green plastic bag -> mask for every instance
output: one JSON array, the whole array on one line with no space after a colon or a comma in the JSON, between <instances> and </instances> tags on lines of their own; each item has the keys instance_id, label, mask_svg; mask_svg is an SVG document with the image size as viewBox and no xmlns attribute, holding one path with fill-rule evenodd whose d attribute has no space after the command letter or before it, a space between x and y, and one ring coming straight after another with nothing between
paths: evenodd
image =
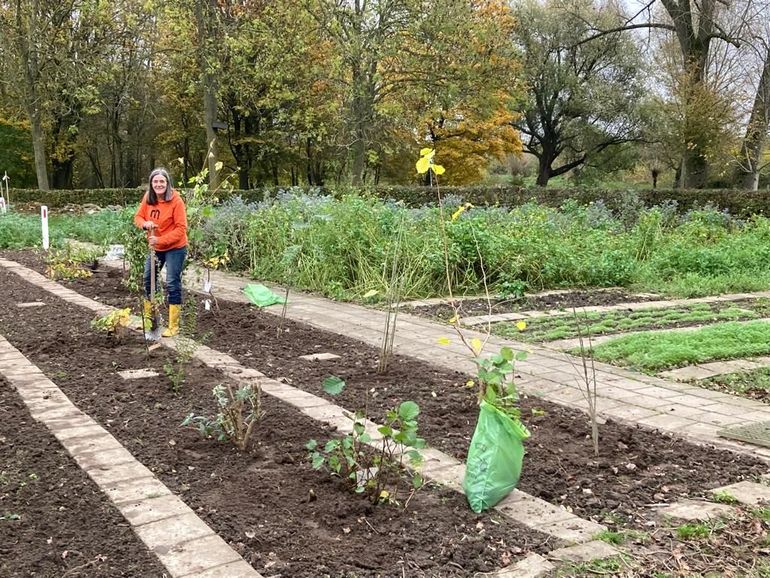
<instances>
[{"instance_id":1,"label":"green plastic bag","mask_svg":"<svg viewBox=\"0 0 770 578\"><path fill-rule=\"evenodd\" d=\"M266 307L274 304L286 302L284 298L274 293L268 288L261 284L249 284L244 287L243 291L251 302L252 303L260 307Z\"/></svg>"},{"instance_id":2,"label":"green plastic bag","mask_svg":"<svg viewBox=\"0 0 770 578\"><path fill-rule=\"evenodd\" d=\"M474 512L479 513L496 505L516 487L520 476L524 453L523 440L529 437L530 433L524 425L485 401L481 401L479 417L470 445L466 462L466 471L463 485L469 505Z\"/></svg>"}]
</instances>

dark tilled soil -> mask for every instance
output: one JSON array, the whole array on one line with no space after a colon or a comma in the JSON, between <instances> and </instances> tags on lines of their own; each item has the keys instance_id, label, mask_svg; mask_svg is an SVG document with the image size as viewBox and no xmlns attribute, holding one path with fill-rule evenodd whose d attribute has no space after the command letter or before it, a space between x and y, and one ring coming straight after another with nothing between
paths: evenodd
<instances>
[{"instance_id":1,"label":"dark tilled soil","mask_svg":"<svg viewBox=\"0 0 770 578\"><path fill-rule=\"evenodd\" d=\"M707 496L707 490L768 471L763 462L712 447L696 445L662 433L609 421L600 427L600 457L594 457L588 420L582 413L536 398L524 398L521 403L523 419L533 434L528 443L520 489L553 503L563 505L582 517L595 519L612 526L648 529L654 515L648 504L674 502L681 498ZM414 399L421 407L420 429L430 445L464 460L476 419L475 392L465 387L468 376L404 357L397 357L386 375L376 374L378 349L344 336L326 332L288 321L283 335L277 336L278 317L249 306L220 300L220 310L206 313L199 305L196 321L198 333L206 336L206 344L232 355L248 366L314 394L325 395L320 387L324 378L334 374L346 380L348 386L341 395L330 399L351 410L367 406L373 419L404 399ZM117 306L137 306L137 300L122 289L119 271L103 271L88 279L69 283L78 292ZM329 352L343 356L339 360L323 362L299 360L299 354ZM40 259L30 251L10 255L41 271Z\"/></svg>"},{"instance_id":2,"label":"dark tilled soil","mask_svg":"<svg viewBox=\"0 0 770 578\"><path fill-rule=\"evenodd\" d=\"M83 577L159 577L166 576L165 569L136 536L122 516L43 425L32 418L20 397L4 378L0 376L0 577L56 577L60 576Z\"/></svg>"},{"instance_id":3,"label":"dark tilled soil","mask_svg":"<svg viewBox=\"0 0 770 578\"><path fill-rule=\"evenodd\" d=\"M0 309L0 326L5 337L48 375L78 407L96 419L265 576L320 577L470 576L500 568L533 551L543 553L558 545L551 539L507 521L497 514L473 515L461 494L431 486L412 495L404 512L407 494L401 492L401 506L374 506L363 497L349 492L340 481L310 467L304 445L311 438L326 440L334 434L292 408L265 395L263 402L264 416L255 432L256 442L247 453L239 453L229 445L201 438L193 429L179 427L188 412L213 414L212 386L222 382L222 375L193 361L184 368L186 378L178 395L173 393L162 366L174 360L164 348L153 352L148 359L141 336L130 335L118 342L90 328L91 314L28 284L12 273L0 268L0 281L7 306ZM93 508L78 511L75 523L96 528L87 534L89 558L99 553L119 559L108 527L123 523L118 520L104 521ZM116 371L138 368L155 368L162 377L123 381ZM41 514L43 527L56 525L62 515L54 509ZM44 479L59 475L57 467L44 462L36 469ZM146 573L138 555L133 576L152 576L155 566L148 564ZM45 307L17 308L14 303L41 300ZM26 468L14 458L6 465L20 471ZM90 575L110 576L122 574L106 571ZM5 426L14 428L17 421L8 419ZM3 544L19 544L17 537ZM56 572L36 575L58 576Z\"/></svg>"},{"instance_id":4,"label":"dark tilled soil","mask_svg":"<svg viewBox=\"0 0 770 578\"><path fill-rule=\"evenodd\" d=\"M412 307L406 309L412 314L446 321L459 314L460 318L467 317L527 311L569 310L581 307L656 301L665 298L661 296L643 295L636 294L617 288L609 289L578 290L537 295L528 295L518 299L506 299L494 298L489 301L485 299L467 299L457 300L453 308L449 303Z\"/></svg>"}]
</instances>

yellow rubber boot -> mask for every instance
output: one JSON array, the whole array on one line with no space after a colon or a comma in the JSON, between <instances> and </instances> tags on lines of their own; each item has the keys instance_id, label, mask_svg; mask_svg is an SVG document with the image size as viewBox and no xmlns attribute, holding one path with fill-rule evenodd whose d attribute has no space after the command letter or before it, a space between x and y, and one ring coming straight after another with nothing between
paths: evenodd
<instances>
[{"instance_id":1,"label":"yellow rubber boot","mask_svg":"<svg viewBox=\"0 0 770 578\"><path fill-rule=\"evenodd\" d=\"M165 337L171 337L177 335L179 331L179 325L181 310L181 306L177 304L169 304L169 314L168 327L163 331L162 336Z\"/></svg>"}]
</instances>

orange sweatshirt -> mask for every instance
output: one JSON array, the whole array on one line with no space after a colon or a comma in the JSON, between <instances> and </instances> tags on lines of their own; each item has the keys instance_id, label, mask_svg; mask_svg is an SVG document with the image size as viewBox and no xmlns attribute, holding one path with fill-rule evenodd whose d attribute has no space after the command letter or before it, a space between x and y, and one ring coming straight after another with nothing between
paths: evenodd
<instances>
[{"instance_id":1,"label":"orange sweatshirt","mask_svg":"<svg viewBox=\"0 0 770 578\"><path fill-rule=\"evenodd\" d=\"M135 215L134 224L141 229L145 221L152 221L158 226L154 234L159 238L156 247L156 251L165 251L183 247L187 245L187 228L186 209L183 201L175 189L170 202L159 199L157 205L150 205L146 202L149 195L145 194Z\"/></svg>"}]
</instances>

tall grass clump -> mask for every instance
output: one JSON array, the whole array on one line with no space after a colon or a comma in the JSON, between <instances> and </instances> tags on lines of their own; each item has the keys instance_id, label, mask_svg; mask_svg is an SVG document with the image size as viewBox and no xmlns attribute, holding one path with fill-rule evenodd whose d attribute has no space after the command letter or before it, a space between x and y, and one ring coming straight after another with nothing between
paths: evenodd
<instances>
[{"instance_id":1,"label":"tall grass clump","mask_svg":"<svg viewBox=\"0 0 770 578\"><path fill-rule=\"evenodd\" d=\"M733 218L723 212L707 208L688 212L676 224L665 229L656 243L655 249L639 265L638 284L642 287L684 297L691 297L729 292L752 291L766 289L770 286L770 220L761 216L756 216L745 222Z\"/></svg>"}]
</instances>

